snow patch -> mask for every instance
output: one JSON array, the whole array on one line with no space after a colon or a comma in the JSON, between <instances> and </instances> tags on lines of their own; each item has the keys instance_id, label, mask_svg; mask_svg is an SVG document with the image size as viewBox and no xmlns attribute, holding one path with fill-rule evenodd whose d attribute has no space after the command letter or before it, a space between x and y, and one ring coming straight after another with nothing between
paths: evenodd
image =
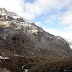
<instances>
[{"instance_id":1,"label":"snow patch","mask_svg":"<svg viewBox=\"0 0 72 72\"><path fill-rule=\"evenodd\" d=\"M4 57L4 59L10 59L8 57Z\"/></svg>"},{"instance_id":2,"label":"snow patch","mask_svg":"<svg viewBox=\"0 0 72 72\"><path fill-rule=\"evenodd\" d=\"M72 45L69 45L71 49L72 49Z\"/></svg>"},{"instance_id":3,"label":"snow patch","mask_svg":"<svg viewBox=\"0 0 72 72\"><path fill-rule=\"evenodd\" d=\"M3 60L8 59L10 59L8 57L4 57L0 56L0 59L5 59Z\"/></svg>"},{"instance_id":4,"label":"snow patch","mask_svg":"<svg viewBox=\"0 0 72 72\"><path fill-rule=\"evenodd\" d=\"M37 35L38 30L36 29L32 29L31 31L32 33L36 33Z\"/></svg>"},{"instance_id":5,"label":"snow patch","mask_svg":"<svg viewBox=\"0 0 72 72\"><path fill-rule=\"evenodd\" d=\"M0 15L6 15L6 13L0 13Z\"/></svg>"},{"instance_id":6,"label":"snow patch","mask_svg":"<svg viewBox=\"0 0 72 72\"><path fill-rule=\"evenodd\" d=\"M21 27L17 27L16 29L21 29Z\"/></svg>"},{"instance_id":7,"label":"snow patch","mask_svg":"<svg viewBox=\"0 0 72 72\"><path fill-rule=\"evenodd\" d=\"M58 37L56 38L61 40L62 38L58 36Z\"/></svg>"},{"instance_id":8,"label":"snow patch","mask_svg":"<svg viewBox=\"0 0 72 72\"><path fill-rule=\"evenodd\" d=\"M11 16L15 19L20 18L20 16Z\"/></svg>"},{"instance_id":9,"label":"snow patch","mask_svg":"<svg viewBox=\"0 0 72 72\"><path fill-rule=\"evenodd\" d=\"M5 26L6 27L10 26L11 22L9 21L4 21L6 22L2 22L1 21L0 26Z\"/></svg>"}]
</instances>

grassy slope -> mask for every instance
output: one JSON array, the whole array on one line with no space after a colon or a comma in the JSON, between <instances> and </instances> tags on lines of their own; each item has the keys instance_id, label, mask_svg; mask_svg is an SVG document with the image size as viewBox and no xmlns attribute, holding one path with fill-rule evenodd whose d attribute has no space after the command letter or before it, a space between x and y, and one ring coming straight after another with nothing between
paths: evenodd
<instances>
[{"instance_id":1,"label":"grassy slope","mask_svg":"<svg viewBox=\"0 0 72 72\"><path fill-rule=\"evenodd\" d=\"M60 58L56 57L58 58L54 57L54 58L50 56L51 57L45 57L47 56L42 57L36 56L27 56L15 53L9 51L5 49L0 49L0 55L3 56L9 57L11 59L9 61L3 60L2 61L1 63L0 61L0 68L5 68L13 72L22 72L21 66L22 67L24 64L26 69L27 67L29 70L29 72L63 72L65 70L70 70L68 69L72 70L72 58ZM4 52L6 54L1 54ZM16 55L18 56L13 56Z\"/></svg>"}]
</instances>

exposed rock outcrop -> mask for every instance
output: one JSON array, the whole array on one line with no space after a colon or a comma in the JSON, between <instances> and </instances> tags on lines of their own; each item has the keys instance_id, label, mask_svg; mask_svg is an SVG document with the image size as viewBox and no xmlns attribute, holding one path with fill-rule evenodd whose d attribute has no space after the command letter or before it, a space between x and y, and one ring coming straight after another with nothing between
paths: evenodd
<instances>
[{"instance_id":1,"label":"exposed rock outcrop","mask_svg":"<svg viewBox=\"0 0 72 72\"><path fill-rule=\"evenodd\" d=\"M71 50L67 42L62 38L58 36L55 36L51 34L46 32L41 28L35 25L34 23L30 22L27 20L23 18L12 12L10 12L4 9L5 8L0 8L0 48L4 48L10 51L26 55L36 55L40 56L44 55L51 56L60 56L64 57L67 56L71 56Z\"/></svg>"}]
</instances>

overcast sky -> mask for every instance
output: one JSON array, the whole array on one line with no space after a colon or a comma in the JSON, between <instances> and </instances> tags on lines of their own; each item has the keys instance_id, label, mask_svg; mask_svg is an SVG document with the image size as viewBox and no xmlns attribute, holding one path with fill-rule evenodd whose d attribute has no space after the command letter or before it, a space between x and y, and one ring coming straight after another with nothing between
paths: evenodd
<instances>
[{"instance_id":1,"label":"overcast sky","mask_svg":"<svg viewBox=\"0 0 72 72\"><path fill-rule=\"evenodd\" d=\"M32 22L37 23L35 24L41 27L48 32L55 35L62 36L64 38L69 39L67 40L72 40L72 0L0 0L0 6L1 8L5 8L10 11L14 12L27 19L31 21Z\"/></svg>"}]
</instances>

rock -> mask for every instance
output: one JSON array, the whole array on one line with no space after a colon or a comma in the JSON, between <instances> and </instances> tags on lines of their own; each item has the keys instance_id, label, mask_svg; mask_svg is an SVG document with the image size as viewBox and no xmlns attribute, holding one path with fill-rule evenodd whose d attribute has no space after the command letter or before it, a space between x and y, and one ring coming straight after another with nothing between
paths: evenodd
<instances>
[{"instance_id":1,"label":"rock","mask_svg":"<svg viewBox=\"0 0 72 72\"><path fill-rule=\"evenodd\" d=\"M36 55L40 56L44 55L51 56L57 56L61 57L60 56L62 57L71 56L72 54L71 55L71 50L67 42L61 37L52 35L52 34L46 32L41 28L35 25L34 23L30 22L27 20L12 12L7 11L6 9L0 8L0 48L4 48L10 51L15 52L20 54L31 55Z\"/></svg>"}]
</instances>

